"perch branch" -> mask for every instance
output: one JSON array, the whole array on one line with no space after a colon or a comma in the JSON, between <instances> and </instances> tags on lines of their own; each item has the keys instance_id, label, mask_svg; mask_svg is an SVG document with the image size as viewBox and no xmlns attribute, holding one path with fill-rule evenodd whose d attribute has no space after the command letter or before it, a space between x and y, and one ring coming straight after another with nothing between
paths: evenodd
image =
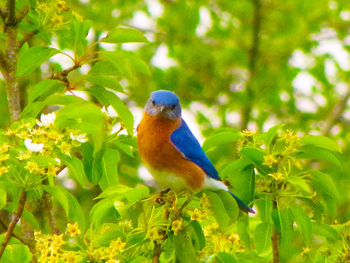
<instances>
[{"instance_id":1,"label":"perch branch","mask_svg":"<svg viewBox=\"0 0 350 263\"><path fill-rule=\"evenodd\" d=\"M26 192L22 192L22 194L20 195L18 207L17 211L13 217L7 229L3 243L1 244L0 251L0 260L6 248L6 247L12 236L13 231L20 218L22 215L26 199L27 195L26 196Z\"/></svg>"}]
</instances>

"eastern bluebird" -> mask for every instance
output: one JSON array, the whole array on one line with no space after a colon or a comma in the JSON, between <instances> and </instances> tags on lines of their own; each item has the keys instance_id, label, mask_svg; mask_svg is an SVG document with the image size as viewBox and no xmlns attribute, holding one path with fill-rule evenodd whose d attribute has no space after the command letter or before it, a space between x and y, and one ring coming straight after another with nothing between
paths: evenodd
<instances>
[{"instance_id":1,"label":"eastern bluebird","mask_svg":"<svg viewBox=\"0 0 350 263\"><path fill-rule=\"evenodd\" d=\"M255 212L230 191L220 178L217 171L204 152L196 139L181 116L181 107L177 95L169 91L163 90L159 90L152 93L146 104L143 117L137 129L137 137L139 150L142 160L157 182L161 187L170 188L176 191L186 189L195 192L204 187L208 188L223 189L229 192L235 199L240 209L246 212Z\"/></svg>"}]
</instances>

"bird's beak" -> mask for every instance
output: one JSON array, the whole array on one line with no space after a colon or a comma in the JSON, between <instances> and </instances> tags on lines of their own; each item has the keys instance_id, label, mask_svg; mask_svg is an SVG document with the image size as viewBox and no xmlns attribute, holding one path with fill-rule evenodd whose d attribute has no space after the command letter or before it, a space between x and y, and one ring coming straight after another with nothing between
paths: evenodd
<instances>
[{"instance_id":1,"label":"bird's beak","mask_svg":"<svg viewBox=\"0 0 350 263\"><path fill-rule=\"evenodd\" d=\"M160 112L164 112L165 108L165 105L161 105L160 108L159 106Z\"/></svg>"}]
</instances>

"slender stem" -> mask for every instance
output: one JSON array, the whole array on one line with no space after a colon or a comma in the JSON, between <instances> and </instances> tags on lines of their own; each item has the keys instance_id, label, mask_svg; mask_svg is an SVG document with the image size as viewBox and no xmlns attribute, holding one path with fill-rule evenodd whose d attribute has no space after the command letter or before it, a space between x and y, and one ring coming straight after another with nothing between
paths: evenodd
<instances>
[{"instance_id":1,"label":"slender stem","mask_svg":"<svg viewBox=\"0 0 350 263\"><path fill-rule=\"evenodd\" d=\"M279 255L279 246L278 233L276 229L274 227L273 232L271 238L272 242L273 258L273 263L278 263L280 262ZM273 202L273 209L278 209L277 202L275 199Z\"/></svg>"},{"instance_id":2,"label":"slender stem","mask_svg":"<svg viewBox=\"0 0 350 263\"><path fill-rule=\"evenodd\" d=\"M27 198L26 192L22 192L22 194L20 195L18 207L17 211L13 217L10 223L6 232L4 240L0 248L0 260L6 248L6 247L12 236L13 231L20 218L22 215L24 207L26 200L26 196Z\"/></svg>"},{"instance_id":3,"label":"slender stem","mask_svg":"<svg viewBox=\"0 0 350 263\"><path fill-rule=\"evenodd\" d=\"M324 135L328 135L330 132L332 128L341 118L346 107L347 103L350 98L350 91L348 91L345 95L339 102L335 104L327 121L324 129L323 132Z\"/></svg>"},{"instance_id":4,"label":"slender stem","mask_svg":"<svg viewBox=\"0 0 350 263\"><path fill-rule=\"evenodd\" d=\"M39 30L35 30L27 34L18 42L17 49L19 50L25 43L29 41L38 33L39 33Z\"/></svg>"},{"instance_id":5,"label":"slender stem","mask_svg":"<svg viewBox=\"0 0 350 263\"><path fill-rule=\"evenodd\" d=\"M247 101L241 112L241 129L247 129L249 121L251 117L252 106L254 105L254 98L253 81L255 77L256 73L256 66L258 57L260 41L260 36L259 38L261 27L261 5L260 0L252 0L254 5L253 31L252 32L252 42L249 53L249 63L248 61L249 78L245 87L245 92L247 97Z\"/></svg>"}]
</instances>

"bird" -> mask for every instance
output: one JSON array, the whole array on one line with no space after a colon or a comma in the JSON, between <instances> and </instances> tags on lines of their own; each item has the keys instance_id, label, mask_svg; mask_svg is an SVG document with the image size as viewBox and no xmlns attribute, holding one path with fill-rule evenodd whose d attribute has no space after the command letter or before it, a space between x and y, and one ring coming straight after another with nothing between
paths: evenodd
<instances>
[{"instance_id":1,"label":"bird","mask_svg":"<svg viewBox=\"0 0 350 263\"><path fill-rule=\"evenodd\" d=\"M173 92L165 90L158 90L152 92L145 106L143 116L137 128L137 139L138 147L141 159L160 187L176 191L187 190L191 192L197 192L203 189L222 189L230 193L237 203L239 208L243 211L249 213L256 213L253 209L248 206L240 199L230 191L220 178L216 169L202 149L198 141L195 137L182 117L181 112L181 106L178 96Z\"/></svg>"}]
</instances>

